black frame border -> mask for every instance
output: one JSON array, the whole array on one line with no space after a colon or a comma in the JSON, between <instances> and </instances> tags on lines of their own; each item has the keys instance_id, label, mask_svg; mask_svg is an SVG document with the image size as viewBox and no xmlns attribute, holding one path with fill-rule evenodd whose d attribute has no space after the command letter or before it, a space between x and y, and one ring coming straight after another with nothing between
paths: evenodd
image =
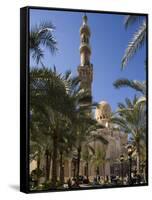
<instances>
[{"instance_id":1,"label":"black frame border","mask_svg":"<svg viewBox=\"0 0 152 200\"><path fill-rule=\"evenodd\" d=\"M20 8L20 191L26 193L35 193L54 192L84 190L104 189L123 188L145 186L149 186L149 140L148 142L149 128L148 120L149 110L148 106L149 104L148 94L149 82L149 75L148 71L149 65L149 48L148 44L149 38L149 18L148 20L149 14L147 13L139 13L112 11L93 10L81 9L66 8L46 7L29 6ZM33 191L29 189L29 117L30 112L29 107L30 98L29 89L29 73L30 69L29 65L30 61L29 54L29 37L30 15L30 9L41 10L57 11L78 12L97 13L101 14L105 13L105 14L128 15L128 14L133 15L138 15L145 16L146 18L147 31L146 32L146 89L146 96L147 100L146 121L147 126L146 129L147 136L146 143L147 146L146 151L147 155L146 156L146 173L147 183L134 185L125 185L97 187L84 188L72 189L60 189L56 190L54 189L44 190L38 191L40 190Z\"/></svg>"}]
</instances>

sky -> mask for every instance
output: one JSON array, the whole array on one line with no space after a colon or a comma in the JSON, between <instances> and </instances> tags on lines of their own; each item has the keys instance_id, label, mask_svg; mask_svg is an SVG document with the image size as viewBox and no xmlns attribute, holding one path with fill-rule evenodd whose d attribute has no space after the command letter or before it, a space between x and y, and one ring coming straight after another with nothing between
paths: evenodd
<instances>
[{"instance_id":1,"label":"sky","mask_svg":"<svg viewBox=\"0 0 152 200\"><path fill-rule=\"evenodd\" d=\"M144 64L146 56L146 47L144 46L140 49L134 57L129 62L124 70L121 70L121 60L128 43L131 39L134 32L137 31L139 24L135 25L126 31L124 25L124 21L125 15L104 13L86 13L88 18L88 24L90 28L91 32L90 44L92 49L91 60L92 65L93 63L93 73L92 94L94 102L107 101L111 106L113 112L116 110L118 102L124 102L124 99L127 97L132 99L136 92L132 89L128 88L114 89L113 82L119 78L127 78L133 80L137 80L144 81L146 76L145 71ZM43 62L45 66L50 67L56 66L58 72L64 73L65 71L70 69L73 75L77 75L77 68L80 63L80 52L79 54L80 36L79 31L82 21L83 12L76 12L62 11L46 10L30 9L30 28L41 22L46 21L51 21L55 25L56 29L53 34L56 39L58 43L58 47L59 51L53 56L48 50L44 49L45 53L44 57ZM36 62L30 57L30 66L32 67L36 66Z\"/></svg>"}]
</instances>

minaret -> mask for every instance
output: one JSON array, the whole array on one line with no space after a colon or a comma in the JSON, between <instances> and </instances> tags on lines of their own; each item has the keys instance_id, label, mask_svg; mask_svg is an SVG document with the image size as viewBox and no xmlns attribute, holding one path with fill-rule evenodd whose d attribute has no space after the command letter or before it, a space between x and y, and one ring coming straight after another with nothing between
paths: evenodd
<instances>
[{"instance_id":1,"label":"minaret","mask_svg":"<svg viewBox=\"0 0 152 200\"><path fill-rule=\"evenodd\" d=\"M83 17L83 22L81 27L80 28L80 60L80 64L78 67L78 72L80 80L80 84L81 88L82 88L88 91L90 96L90 99L85 100L85 102L82 102L82 105L86 105L91 104L92 100L91 95L92 97L92 89L93 71L93 65L90 63L91 49L89 42L91 34L90 28L89 27L87 23L88 20L86 14Z\"/></svg>"}]
</instances>

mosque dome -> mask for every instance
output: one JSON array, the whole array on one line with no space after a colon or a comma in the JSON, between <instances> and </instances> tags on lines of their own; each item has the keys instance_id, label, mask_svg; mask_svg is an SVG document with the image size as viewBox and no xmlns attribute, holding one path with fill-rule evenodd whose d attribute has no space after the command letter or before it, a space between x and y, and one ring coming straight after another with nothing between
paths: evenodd
<instances>
[{"instance_id":1,"label":"mosque dome","mask_svg":"<svg viewBox=\"0 0 152 200\"><path fill-rule=\"evenodd\" d=\"M96 109L95 114L96 119L100 121L101 120L106 120L104 119L108 120L111 114L111 108L109 104L105 101L101 101L98 105Z\"/></svg>"}]
</instances>

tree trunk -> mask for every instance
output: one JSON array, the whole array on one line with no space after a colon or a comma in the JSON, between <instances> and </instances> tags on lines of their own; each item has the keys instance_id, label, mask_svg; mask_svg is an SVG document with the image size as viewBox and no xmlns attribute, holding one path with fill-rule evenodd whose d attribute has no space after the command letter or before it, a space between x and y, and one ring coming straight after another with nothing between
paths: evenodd
<instances>
[{"instance_id":1,"label":"tree trunk","mask_svg":"<svg viewBox=\"0 0 152 200\"><path fill-rule=\"evenodd\" d=\"M105 163L103 163L103 178L105 182Z\"/></svg>"},{"instance_id":2,"label":"tree trunk","mask_svg":"<svg viewBox=\"0 0 152 200\"><path fill-rule=\"evenodd\" d=\"M137 174L140 174L140 146L138 141L137 146Z\"/></svg>"},{"instance_id":3,"label":"tree trunk","mask_svg":"<svg viewBox=\"0 0 152 200\"><path fill-rule=\"evenodd\" d=\"M60 152L60 182L62 186L64 183L64 173L63 160L63 154L64 153Z\"/></svg>"},{"instance_id":4,"label":"tree trunk","mask_svg":"<svg viewBox=\"0 0 152 200\"><path fill-rule=\"evenodd\" d=\"M46 150L46 154L45 152L46 158L46 171L45 176L46 174L46 180L44 181L48 182L49 180L50 170L51 160L51 156L49 151L48 150L47 148Z\"/></svg>"},{"instance_id":5,"label":"tree trunk","mask_svg":"<svg viewBox=\"0 0 152 200\"><path fill-rule=\"evenodd\" d=\"M77 150L78 155L77 160L77 180L79 180L79 176L80 166L81 152L81 146L79 146Z\"/></svg>"},{"instance_id":6,"label":"tree trunk","mask_svg":"<svg viewBox=\"0 0 152 200\"><path fill-rule=\"evenodd\" d=\"M39 185L40 179L40 154L38 154L37 163L37 187Z\"/></svg>"},{"instance_id":7,"label":"tree trunk","mask_svg":"<svg viewBox=\"0 0 152 200\"><path fill-rule=\"evenodd\" d=\"M99 166L97 166L96 171L96 178L99 174Z\"/></svg>"},{"instance_id":8,"label":"tree trunk","mask_svg":"<svg viewBox=\"0 0 152 200\"><path fill-rule=\"evenodd\" d=\"M40 155L38 153L37 164L37 170L40 170Z\"/></svg>"},{"instance_id":9,"label":"tree trunk","mask_svg":"<svg viewBox=\"0 0 152 200\"><path fill-rule=\"evenodd\" d=\"M75 179L76 177L76 162L74 160L73 166L74 164L73 176Z\"/></svg>"},{"instance_id":10,"label":"tree trunk","mask_svg":"<svg viewBox=\"0 0 152 200\"><path fill-rule=\"evenodd\" d=\"M52 162L52 188L56 188L57 176L57 136L55 133L54 135L52 143L53 141L53 147Z\"/></svg>"},{"instance_id":11,"label":"tree trunk","mask_svg":"<svg viewBox=\"0 0 152 200\"><path fill-rule=\"evenodd\" d=\"M86 164L86 176L88 181L89 177L89 173L88 175L89 169L89 165L87 161Z\"/></svg>"},{"instance_id":12,"label":"tree trunk","mask_svg":"<svg viewBox=\"0 0 152 200\"><path fill-rule=\"evenodd\" d=\"M144 166L143 171L144 182L147 183L147 176L148 172L147 171L147 167L145 167Z\"/></svg>"}]
</instances>

